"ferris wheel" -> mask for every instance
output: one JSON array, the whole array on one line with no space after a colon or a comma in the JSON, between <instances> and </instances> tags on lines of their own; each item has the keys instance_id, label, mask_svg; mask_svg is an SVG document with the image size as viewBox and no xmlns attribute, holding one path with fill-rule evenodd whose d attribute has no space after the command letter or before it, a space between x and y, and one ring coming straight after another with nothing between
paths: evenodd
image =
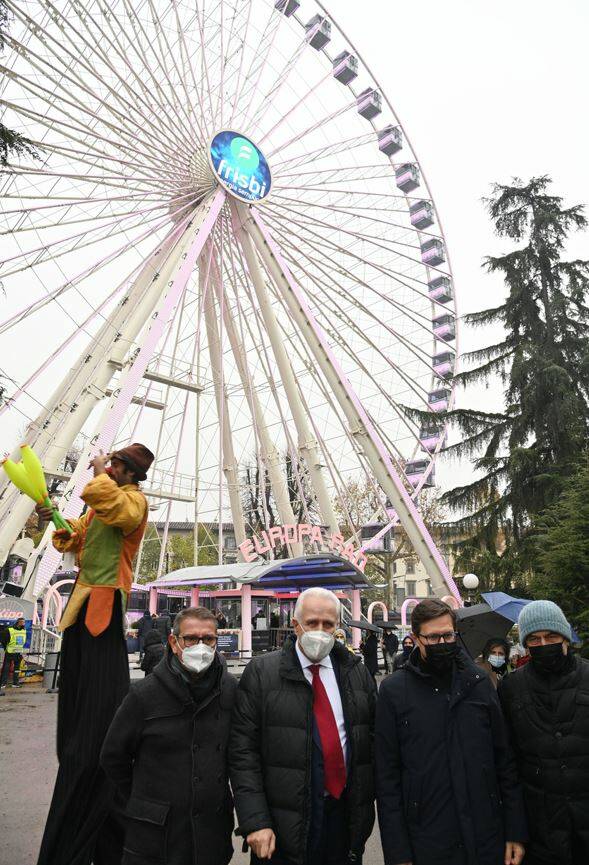
<instances>
[{"instance_id":1,"label":"ferris wheel","mask_svg":"<svg viewBox=\"0 0 589 865\"><path fill-rule=\"evenodd\" d=\"M389 100L343 29L319 1L295 0L5 0L13 19L7 40L1 97L6 123L34 142L41 158L11 163L0 177L3 206L1 279L9 313L1 325L2 428L33 444L46 469L67 484L60 507L68 517L79 514L89 455L132 440L143 440L157 454L147 492L166 533L176 508L191 509L195 522L231 520L238 544L251 532L242 494L244 466L254 463L267 477L278 519L294 524L293 486L306 519L336 530L351 479L361 477L375 490L378 531L366 545L374 544L400 520L439 594L459 594L415 504L420 490L434 483L434 463L447 433L441 413L452 406L457 324L452 274L440 221L421 166ZM0 554L9 550L28 517L31 504L5 486L0 496ZM34 585L38 593L55 572L58 554L42 544ZM68 451L81 440L83 455L70 477L63 468Z\"/></svg>"}]
</instances>

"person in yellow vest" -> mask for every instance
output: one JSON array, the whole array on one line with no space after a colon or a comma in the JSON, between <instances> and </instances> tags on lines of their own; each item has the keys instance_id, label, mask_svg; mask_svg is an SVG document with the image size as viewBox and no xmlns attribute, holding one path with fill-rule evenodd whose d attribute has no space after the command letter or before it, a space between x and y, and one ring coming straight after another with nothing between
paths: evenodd
<instances>
[{"instance_id":1,"label":"person in yellow vest","mask_svg":"<svg viewBox=\"0 0 589 865\"><path fill-rule=\"evenodd\" d=\"M88 508L80 518L67 520L75 534L60 529L53 533L53 545L61 552L75 552L79 573L59 626L63 632L60 665L57 729L57 752L59 768L37 865L83 865L118 862L122 854L123 828L113 807L114 793L99 764L100 751L109 726L129 687L129 668L124 629L124 615L132 581L132 563L145 530L148 513L147 500L137 484L145 479L154 456L143 444L135 443L109 454L101 454L92 461L94 475L80 495ZM39 506L38 513L46 519L50 514Z\"/></svg>"},{"instance_id":2,"label":"person in yellow vest","mask_svg":"<svg viewBox=\"0 0 589 865\"><path fill-rule=\"evenodd\" d=\"M0 639L4 646L5 650L4 659L0 676L0 696L4 696L5 692L5 687L8 681L10 668L13 663L13 687L22 687L19 683L19 672L27 636L25 626L25 620L21 617L16 622L14 626L8 626L4 631Z\"/></svg>"}]
</instances>

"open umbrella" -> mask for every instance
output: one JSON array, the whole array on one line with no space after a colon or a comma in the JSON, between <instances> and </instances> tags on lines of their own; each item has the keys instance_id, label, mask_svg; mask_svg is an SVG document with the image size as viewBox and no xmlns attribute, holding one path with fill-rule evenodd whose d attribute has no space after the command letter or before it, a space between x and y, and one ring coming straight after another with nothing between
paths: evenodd
<instances>
[{"instance_id":1,"label":"open umbrella","mask_svg":"<svg viewBox=\"0 0 589 865\"><path fill-rule=\"evenodd\" d=\"M503 592L490 592L488 593L482 593L482 596L489 605L493 611L498 613L507 618L513 623L517 623L519 615L523 607L530 603L530 599L515 598ZM580 637L571 625L572 635L572 642L576 644L581 642Z\"/></svg>"},{"instance_id":2,"label":"open umbrella","mask_svg":"<svg viewBox=\"0 0 589 865\"><path fill-rule=\"evenodd\" d=\"M486 642L492 638L500 638L504 639L513 626L513 620L493 609L486 601L469 607L460 608L456 610L457 618L457 629L463 643L473 658L477 657L481 653Z\"/></svg>"},{"instance_id":3,"label":"open umbrella","mask_svg":"<svg viewBox=\"0 0 589 865\"><path fill-rule=\"evenodd\" d=\"M347 625L364 630L371 631L375 633L381 633L382 628L375 624L371 623L367 621L350 621Z\"/></svg>"}]
</instances>

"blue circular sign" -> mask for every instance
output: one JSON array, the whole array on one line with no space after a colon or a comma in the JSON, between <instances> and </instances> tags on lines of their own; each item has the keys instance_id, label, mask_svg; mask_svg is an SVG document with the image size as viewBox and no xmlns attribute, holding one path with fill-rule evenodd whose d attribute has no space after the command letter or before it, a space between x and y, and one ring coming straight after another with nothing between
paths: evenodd
<instances>
[{"instance_id":1,"label":"blue circular sign","mask_svg":"<svg viewBox=\"0 0 589 865\"><path fill-rule=\"evenodd\" d=\"M227 191L239 199L251 202L261 201L269 194L271 186L271 174L267 161L258 147L247 137L236 132L227 130L215 134L210 146L210 158L213 170L218 181Z\"/></svg>"}]
</instances>

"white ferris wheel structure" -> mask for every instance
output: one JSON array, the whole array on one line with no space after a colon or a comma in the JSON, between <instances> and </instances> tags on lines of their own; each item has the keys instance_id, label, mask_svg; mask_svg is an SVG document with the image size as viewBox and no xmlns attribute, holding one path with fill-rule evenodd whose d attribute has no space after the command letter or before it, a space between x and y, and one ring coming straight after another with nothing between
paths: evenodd
<instances>
[{"instance_id":1,"label":"white ferris wheel structure","mask_svg":"<svg viewBox=\"0 0 589 865\"><path fill-rule=\"evenodd\" d=\"M457 323L452 274L439 216L418 158L389 100L349 38L322 3L313 0L5 0L12 17L0 94L5 123L33 141L41 158L14 160L0 174L2 209L0 277L9 314L1 324L1 423L15 440L2 445L33 444L48 474L65 480L60 507L67 517L80 513L89 457L135 440L144 441L157 456L145 491L163 526L163 550L174 508L189 509L194 523L231 521L238 545L252 532L243 505L243 468L252 462L267 477L278 519L294 524L292 484L299 490L306 520L336 531L350 481L360 478L374 490L378 531L364 546L368 549L400 521L439 595L460 595L417 507L419 492L433 482L435 461L447 434L441 413L453 405ZM5 558L29 517L33 504L3 481L0 490L0 559ZM34 563L34 595L49 582L59 562L45 534ZM63 462L75 442L82 442L82 456L71 475ZM417 422L407 407L429 414ZM293 477L285 477L285 454Z\"/></svg>"}]
</instances>

